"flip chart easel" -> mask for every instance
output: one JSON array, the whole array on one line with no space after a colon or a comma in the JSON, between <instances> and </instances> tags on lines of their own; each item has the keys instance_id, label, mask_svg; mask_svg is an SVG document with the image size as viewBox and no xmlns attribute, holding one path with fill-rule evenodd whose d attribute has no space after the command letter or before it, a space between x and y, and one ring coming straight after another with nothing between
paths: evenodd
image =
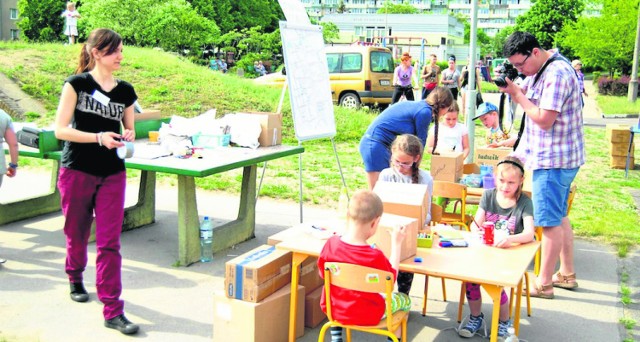
<instances>
[{"instance_id":1,"label":"flip chart easel","mask_svg":"<svg viewBox=\"0 0 640 342\"><path fill-rule=\"evenodd\" d=\"M287 81L290 97L295 133L300 145L304 141L329 137L332 143L343 185L346 190L346 184L339 160L334 139L336 131L328 69L321 26L302 24L291 24L281 20L280 27L285 65L287 72ZM302 156L299 154L300 200L300 221L303 221L302 199L303 195L302 184Z\"/></svg>"}]
</instances>

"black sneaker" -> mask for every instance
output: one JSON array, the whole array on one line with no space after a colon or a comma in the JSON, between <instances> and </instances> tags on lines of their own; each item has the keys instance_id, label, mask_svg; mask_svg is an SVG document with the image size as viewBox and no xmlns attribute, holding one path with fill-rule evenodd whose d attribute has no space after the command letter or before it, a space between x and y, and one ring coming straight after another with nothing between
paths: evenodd
<instances>
[{"instance_id":1,"label":"black sneaker","mask_svg":"<svg viewBox=\"0 0 640 342\"><path fill-rule=\"evenodd\" d=\"M115 317L104 322L105 327L115 329L119 331L124 334L134 334L138 332L139 326L135 324L130 321L122 314Z\"/></svg>"},{"instance_id":2,"label":"black sneaker","mask_svg":"<svg viewBox=\"0 0 640 342\"><path fill-rule=\"evenodd\" d=\"M89 296L87 292L84 287L82 282L76 283L71 282L73 283L70 283L70 296L73 301L78 302L87 302L89 298Z\"/></svg>"}]
</instances>

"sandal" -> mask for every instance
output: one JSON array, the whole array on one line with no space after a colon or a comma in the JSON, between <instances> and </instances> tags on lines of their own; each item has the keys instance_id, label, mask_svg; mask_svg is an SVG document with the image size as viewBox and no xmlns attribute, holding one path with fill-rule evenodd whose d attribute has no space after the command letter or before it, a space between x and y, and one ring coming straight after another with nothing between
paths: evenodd
<instances>
[{"instance_id":1,"label":"sandal","mask_svg":"<svg viewBox=\"0 0 640 342\"><path fill-rule=\"evenodd\" d=\"M533 289L529 292L529 296L532 297L547 299L553 299L554 297L553 290L553 286L552 284L544 285L539 285L536 283L533 284ZM546 292L544 291L548 291L551 290L551 292Z\"/></svg>"},{"instance_id":2,"label":"sandal","mask_svg":"<svg viewBox=\"0 0 640 342\"><path fill-rule=\"evenodd\" d=\"M552 286L567 289L574 289L578 287L578 284L576 280L576 277L575 273L567 275L562 275L560 271L559 271L553 276L552 281Z\"/></svg>"}]
</instances>

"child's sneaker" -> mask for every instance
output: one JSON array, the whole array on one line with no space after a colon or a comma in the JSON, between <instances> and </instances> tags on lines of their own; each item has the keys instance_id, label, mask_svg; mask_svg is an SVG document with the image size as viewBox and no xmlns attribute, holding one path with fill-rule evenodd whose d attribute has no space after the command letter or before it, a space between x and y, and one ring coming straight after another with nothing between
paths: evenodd
<instances>
[{"instance_id":1,"label":"child's sneaker","mask_svg":"<svg viewBox=\"0 0 640 342\"><path fill-rule=\"evenodd\" d=\"M505 341L505 340L509 335L508 328L512 326L510 320L506 320L508 321L499 321L498 328L498 340L501 341Z\"/></svg>"},{"instance_id":2,"label":"child's sneaker","mask_svg":"<svg viewBox=\"0 0 640 342\"><path fill-rule=\"evenodd\" d=\"M464 327L459 329L458 332L461 337L469 338L474 336L480 329L480 328L484 328L484 332L486 337L486 327L484 324L484 316L481 312L479 316L474 316L470 314L467 323Z\"/></svg>"}]
</instances>

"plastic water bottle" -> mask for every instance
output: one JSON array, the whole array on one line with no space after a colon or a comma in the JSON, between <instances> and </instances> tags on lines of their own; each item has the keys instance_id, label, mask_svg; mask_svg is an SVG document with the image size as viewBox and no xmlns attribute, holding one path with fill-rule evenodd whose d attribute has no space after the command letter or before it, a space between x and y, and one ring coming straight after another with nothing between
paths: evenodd
<instances>
[{"instance_id":1,"label":"plastic water bottle","mask_svg":"<svg viewBox=\"0 0 640 342\"><path fill-rule=\"evenodd\" d=\"M508 335L508 336L505 341L506 342L519 342L519 340L515 333L515 329L514 327L510 327L507 329Z\"/></svg>"},{"instance_id":2,"label":"plastic water bottle","mask_svg":"<svg viewBox=\"0 0 640 342\"><path fill-rule=\"evenodd\" d=\"M211 262L213 255L212 249L213 233L213 226L208 216L205 216L203 221L200 227L200 235L201 253L200 262Z\"/></svg>"}]
</instances>

